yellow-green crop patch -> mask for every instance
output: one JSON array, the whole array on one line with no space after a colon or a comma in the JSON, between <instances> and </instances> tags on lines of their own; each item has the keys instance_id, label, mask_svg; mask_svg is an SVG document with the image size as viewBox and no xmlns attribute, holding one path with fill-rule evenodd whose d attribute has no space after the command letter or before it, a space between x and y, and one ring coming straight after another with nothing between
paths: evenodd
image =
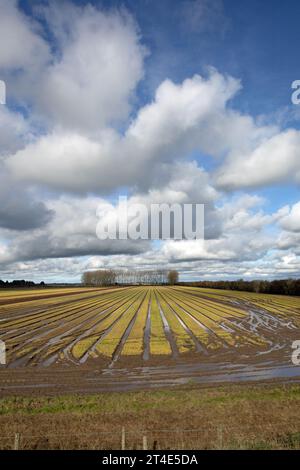
<instances>
[{"instance_id":1,"label":"yellow-green crop patch","mask_svg":"<svg viewBox=\"0 0 300 470\"><path fill-rule=\"evenodd\" d=\"M8 366L47 365L57 362L72 361L80 364L88 360L118 361L137 360L145 362L162 358L178 360L198 354L200 362L204 353L209 356L231 351L235 354L268 354L273 351L285 351L286 339L295 336L300 324L300 299L296 297L219 290L179 286L133 286L129 287L64 289L35 289L0 292L0 339L6 342Z\"/></svg>"}]
</instances>

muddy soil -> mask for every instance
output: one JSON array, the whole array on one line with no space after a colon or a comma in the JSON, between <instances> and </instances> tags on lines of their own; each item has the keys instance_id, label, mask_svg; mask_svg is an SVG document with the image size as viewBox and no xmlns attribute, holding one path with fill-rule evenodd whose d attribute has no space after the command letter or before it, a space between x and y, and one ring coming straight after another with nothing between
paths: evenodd
<instances>
[{"instance_id":1,"label":"muddy soil","mask_svg":"<svg viewBox=\"0 0 300 470\"><path fill-rule=\"evenodd\" d=\"M265 355L253 355L248 347L238 351L229 351L209 356L193 354L174 359L163 356L149 359L146 366L142 358L127 357L126 359L122 358L112 368L107 359L102 357L90 359L84 364L79 365L69 362L57 363L47 367L21 367L14 369L0 368L0 397L11 395L38 395L42 394L57 395L71 393L89 394L102 392L157 389L173 387L210 386L227 383L237 383L300 382L300 366L292 365L290 350L272 351Z\"/></svg>"}]
</instances>

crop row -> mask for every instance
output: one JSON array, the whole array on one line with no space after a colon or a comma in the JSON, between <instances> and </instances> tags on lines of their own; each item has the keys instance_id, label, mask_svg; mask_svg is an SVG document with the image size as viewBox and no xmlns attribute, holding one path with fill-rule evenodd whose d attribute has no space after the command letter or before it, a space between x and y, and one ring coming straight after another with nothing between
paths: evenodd
<instances>
[{"instance_id":1,"label":"crop row","mask_svg":"<svg viewBox=\"0 0 300 470\"><path fill-rule=\"evenodd\" d=\"M26 350L30 347L35 355L47 346L47 344L63 343L68 340L68 335L72 334L72 337L80 336L80 329L88 329L90 326L89 322L97 322L106 311L113 312L117 305L124 303L125 299L133 294L130 289L127 294L119 292L94 299L79 301L57 308L39 315L28 318L25 317L23 321L19 320L17 322L13 321L8 325L6 325L6 330L2 337L6 342L8 349L8 354L15 354L18 350L18 356L23 355Z\"/></svg>"},{"instance_id":2,"label":"crop row","mask_svg":"<svg viewBox=\"0 0 300 470\"><path fill-rule=\"evenodd\" d=\"M9 305L12 314L0 320L1 329L0 336L7 344L9 363L26 364L50 363L58 360L71 359L83 363L90 357L100 356L115 361L121 357L136 356L143 358L159 356L174 356L198 352L206 354L224 348L235 348L241 346L264 348L269 343L262 330L257 331L248 327L249 313L247 309L249 305L263 305L265 310L282 317L290 318L290 310L295 309L295 304L288 299L287 307L283 307L284 299L276 295L274 299L259 296L246 293L218 292L206 289L179 287L133 287L98 290L78 291L63 300L61 296L54 299L36 299L28 302L32 309L14 316L14 307L17 311L24 306L20 303ZM237 299L237 304L231 303Z\"/></svg>"}]
</instances>

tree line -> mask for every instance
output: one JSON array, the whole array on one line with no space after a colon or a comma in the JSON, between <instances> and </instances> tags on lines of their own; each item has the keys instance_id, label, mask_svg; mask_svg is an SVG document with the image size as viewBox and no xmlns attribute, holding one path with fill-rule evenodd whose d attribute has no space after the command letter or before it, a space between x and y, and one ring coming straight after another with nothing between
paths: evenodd
<instances>
[{"instance_id":1,"label":"tree line","mask_svg":"<svg viewBox=\"0 0 300 470\"><path fill-rule=\"evenodd\" d=\"M231 281L200 281L184 283L179 284L192 286L197 287L230 290L245 291L250 292L283 295L300 296L300 279L287 279L267 281L268 280L256 280L248 281L242 279Z\"/></svg>"},{"instance_id":2,"label":"tree line","mask_svg":"<svg viewBox=\"0 0 300 470\"><path fill-rule=\"evenodd\" d=\"M32 281L20 280L14 280L10 282L8 281L4 281L0 279L0 288L18 288L39 287L44 287L45 285L45 283L43 281L38 284Z\"/></svg>"},{"instance_id":3,"label":"tree line","mask_svg":"<svg viewBox=\"0 0 300 470\"><path fill-rule=\"evenodd\" d=\"M150 270L114 270L110 269L104 270L87 271L82 274L82 284L86 286L106 286L122 284L125 285L160 285L169 284L173 285L177 283L179 278L178 272L174 270L169 271L164 269Z\"/></svg>"}]
</instances>

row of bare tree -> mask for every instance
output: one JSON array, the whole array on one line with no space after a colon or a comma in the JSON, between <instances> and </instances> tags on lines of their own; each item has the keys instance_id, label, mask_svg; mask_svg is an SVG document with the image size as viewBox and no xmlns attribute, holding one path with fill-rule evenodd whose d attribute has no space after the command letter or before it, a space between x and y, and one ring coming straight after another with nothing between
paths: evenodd
<instances>
[{"instance_id":1,"label":"row of bare tree","mask_svg":"<svg viewBox=\"0 0 300 470\"><path fill-rule=\"evenodd\" d=\"M130 285L158 285L169 284L173 285L177 283L179 276L178 271L173 270L169 271L160 269L154 270L137 270L133 271L125 270L114 270L110 269L106 270L87 271L82 274L82 284L86 286L107 286L119 284Z\"/></svg>"}]
</instances>

